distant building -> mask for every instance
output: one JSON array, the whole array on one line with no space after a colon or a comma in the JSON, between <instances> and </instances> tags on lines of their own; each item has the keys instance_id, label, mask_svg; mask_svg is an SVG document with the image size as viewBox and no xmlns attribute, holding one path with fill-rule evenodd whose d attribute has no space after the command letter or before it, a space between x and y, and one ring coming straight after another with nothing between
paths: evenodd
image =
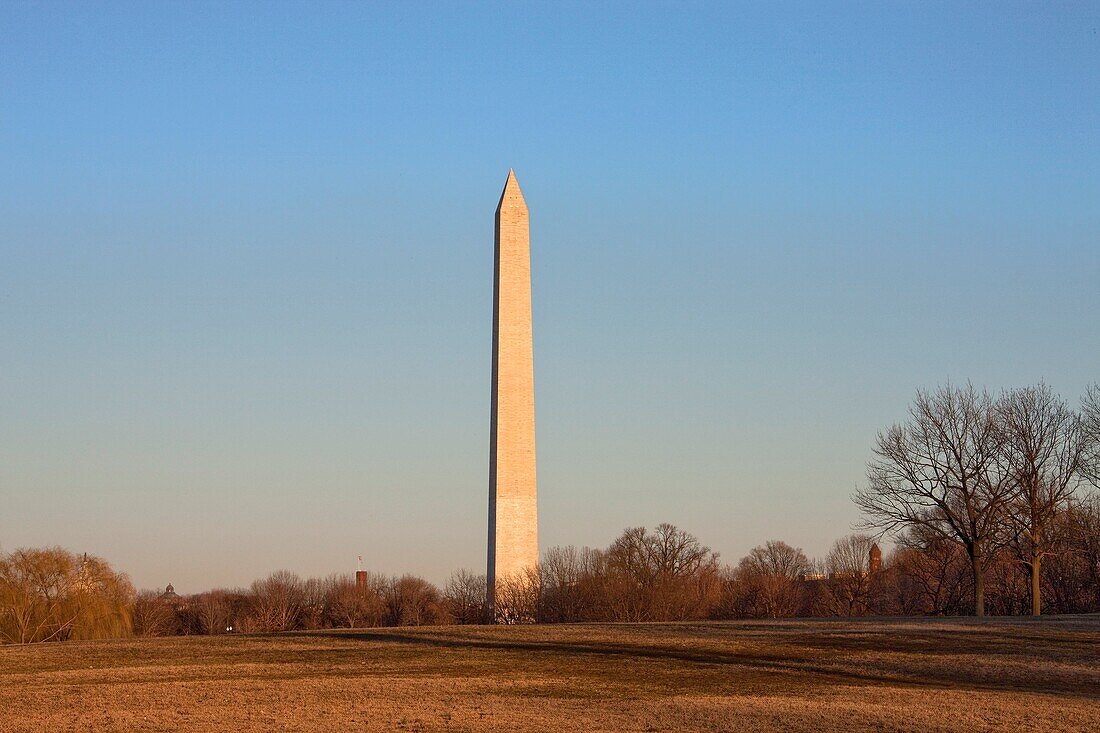
<instances>
[{"instance_id":1,"label":"distant building","mask_svg":"<svg viewBox=\"0 0 1100 733\"><path fill-rule=\"evenodd\" d=\"M355 585L358 587L366 587L368 583L368 575L367 571L363 569L363 559L361 555L358 558L357 569L355 575Z\"/></svg>"},{"instance_id":2,"label":"distant building","mask_svg":"<svg viewBox=\"0 0 1100 733\"><path fill-rule=\"evenodd\" d=\"M869 572L872 574L876 574L881 570L882 560L882 553L877 543L871 545L869 552Z\"/></svg>"},{"instance_id":3,"label":"distant building","mask_svg":"<svg viewBox=\"0 0 1100 733\"><path fill-rule=\"evenodd\" d=\"M94 579L87 552L84 552L80 564L74 583L75 589L80 592L90 592L94 586Z\"/></svg>"}]
</instances>

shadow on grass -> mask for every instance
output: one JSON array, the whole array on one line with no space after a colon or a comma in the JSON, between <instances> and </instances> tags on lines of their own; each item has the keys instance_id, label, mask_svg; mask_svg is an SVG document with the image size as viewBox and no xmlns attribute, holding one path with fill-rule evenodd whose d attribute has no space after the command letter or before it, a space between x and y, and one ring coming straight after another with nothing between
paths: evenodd
<instances>
[{"instance_id":1,"label":"shadow on grass","mask_svg":"<svg viewBox=\"0 0 1100 733\"><path fill-rule=\"evenodd\" d=\"M402 645L442 649L549 655L559 661L577 664L584 660L568 660L573 656L747 668L756 671L791 674L819 684L844 683L915 688L1027 692L1066 695L1086 699L1100 699L1100 689L1093 680L1067 680L1042 674L1042 664L1064 659L1069 646L1076 651L1089 644L1090 633L1074 640L1027 634L1031 638L1009 637L993 628L939 629L920 629L921 640L912 639L918 630L906 631L907 638L892 638L889 628L878 628L876 638L855 643L842 637L853 630L851 624L833 629L825 636L807 633L805 624L777 624L755 641L787 649L800 649L810 653L802 657L795 653L735 652L642 644L502 638L490 639L423 629L413 632L388 630L313 631L289 634L304 637L327 637L389 645ZM922 668L918 675L904 670L852 670L816 657L817 652L842 653L869 649L910 655L985 654L1024 656L1034 661L1037 673L1021 678L990 681L973 672L981 666L960 667L958 660L944 659L941 669L931 672ZM1089 652L1072 655L1080 662L1088 663ZM722 625L704 626L700 629L717 630ZM659 625L644 625L646 629L659 629Z\"/></svg>"}]
</instances>

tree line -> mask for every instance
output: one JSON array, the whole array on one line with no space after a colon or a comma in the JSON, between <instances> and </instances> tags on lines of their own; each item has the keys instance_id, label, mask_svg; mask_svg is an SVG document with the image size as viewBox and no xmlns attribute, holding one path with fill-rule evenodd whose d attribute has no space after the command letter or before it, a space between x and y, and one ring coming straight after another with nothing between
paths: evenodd
<instances>
[{"instance_id":1,"label":"tree line","mask_svg":"<svg viewBox=\"0 0 1100 733\"><path fill-rule=\"evenodd\" d=\"M695 536L667 523L652 529L630 528L605 549L558 547L547 549L538 568L501 584L498 621L554 623L614 621L625 622L904 615L960 615L974 612L970 555L960 543L916 533L903 533L893 550L879 559L875 538L856 533L837 540L824 559L810 560L802 550L781 541L769 541L753 549L735 565L726 565ZM287 571L276 572L244 589L220 589L183 597L158 591L135 592L125 576L114 572L98 557L82 561L63 550L21 550L1 559L0 636L4 643L118 637L270 632L319 629L488 623L485 576L459 570L441 587L414 575L391 577L373 573L306 579ZM1049 611L1056 613L1100 612L1100 500L1094 497L1070 508L1060 520L1077 543L1044 562L1040 581ZM987 612L1001 615L1029 613L1031 581L1012 549L1001 548L985 563ZM66 566L73 574L64 581Z\"/></svg>"},{"instance_id":2,"label":"tree line","mask_svg":"<svg viewBox=\"0 0 1100 733\"><path fill-rule=\"evenodd\" d=\"M836 541L825 557L812 561L801 549L776 539L754 548L735 565L728 565L696 536L671 524L627 529L605 548L552 547L545 551L538 567L521 576L498 581L496 621L556 623L612 621L630 622L816 616L1011 614L1100 612L1100 496L1089 489L1100 484L1100 390L1092 388L1076 411L1043 384L994 396L968 385L918 393L906 420L879 433L865 484L853 497L866 517L863 529L876 534L853 533ZM20 643L142 635L151 636L489 622L485 576L461 569L441 587L414 575L392 576L370 573L310 578L279 570L245 588L215 590L184 597L157 591L136 592L128 577L101 559L49 547L0 554L0 643ZM888 532L895 543L884 556L877 543Z\"/></svg>"},{"instance_id":3,"label":"tree line","mask_svg":"<svg viewBox=\"0 0 1100 733\"><path fill-rule=\"evenodd\" d=\"M902 531L916 544L950 543L963 549L970 564L970 588L975 615L985 614L987 577L991 567L1005 552L1028 571L1031 613L1038 616L1042 611L1043 564L1058 555L1078 551L1079 498L1086 483L1100 484L1100 387L1088 390L1077 411L1045 384L1006 391L996 397L971 385L918 392L905 420L878 434L865 485L853 498L866 517L865 527L885 531Z\"/></svg>"}]
</instances>

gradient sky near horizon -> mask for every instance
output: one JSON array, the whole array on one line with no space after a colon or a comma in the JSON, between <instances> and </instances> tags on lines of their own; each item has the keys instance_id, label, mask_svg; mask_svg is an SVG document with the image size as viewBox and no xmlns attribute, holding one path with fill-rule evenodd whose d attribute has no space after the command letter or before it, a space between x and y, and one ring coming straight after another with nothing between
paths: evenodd
<instances>
[{"instance_id":1,"label":"gradient sky near horizon","mask_svg":"<svg viewBox=\"0 0 1100 733\"><path fill-rule=\"evenodd\" d=\"M360 553L369 569L443 579L457 566L485 571L493 212L509 166L514 166L531 210L541 543L604 546L625 527L670 521L695 533L732 563L761 541L778 537L820 556L859 519L849 495L860 484L876 431L903 417L916 388L969 380L994 390L1045 380L1072 402L1100 375L1100 10L1095 3L516 4L363 3L0 3L0 549L55 544L104 556L144 588L174 583L181 592L244 584L276 568L310 575L352 571Z\"/></svg>"}]
</instances>

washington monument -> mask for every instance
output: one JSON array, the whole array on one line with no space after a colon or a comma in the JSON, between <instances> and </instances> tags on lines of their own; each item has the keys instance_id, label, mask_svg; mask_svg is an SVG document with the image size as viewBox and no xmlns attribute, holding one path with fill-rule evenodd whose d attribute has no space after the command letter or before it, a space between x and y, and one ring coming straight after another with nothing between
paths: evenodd
<instances>
[{"instance_id":1,"label":"washington monument","mask_svg":"<svg viewBox=\"0 0 1100 733\"><path fill-rule=\"evenodd\" d=\"M528 209L514 172L510 170L496 211L491 414L490 434L487 584L491 618L496 618L496 591L498 582L518 576L538 563L535 441L529 226Z\"/></svg>"}]
</instances>

